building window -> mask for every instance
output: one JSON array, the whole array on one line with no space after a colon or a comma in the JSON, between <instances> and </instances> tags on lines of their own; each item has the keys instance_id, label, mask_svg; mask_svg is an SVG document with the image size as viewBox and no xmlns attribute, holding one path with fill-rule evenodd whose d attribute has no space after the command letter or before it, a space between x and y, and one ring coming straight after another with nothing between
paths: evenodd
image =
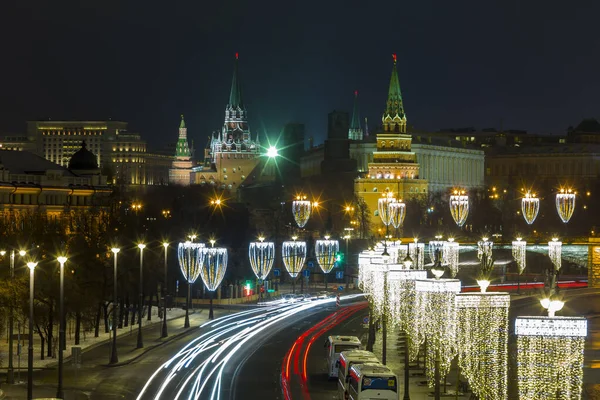
<instances>
[{"instance_id":1,"label":"building window","mask_svg":"<svg viewBox=\"0 0 600 400\"><path fill-rule=\"evenodd\" d=\"M374 187L372 191L375 192L379 191L378 190L377 187Z\"/></svg>"}]
</instances>

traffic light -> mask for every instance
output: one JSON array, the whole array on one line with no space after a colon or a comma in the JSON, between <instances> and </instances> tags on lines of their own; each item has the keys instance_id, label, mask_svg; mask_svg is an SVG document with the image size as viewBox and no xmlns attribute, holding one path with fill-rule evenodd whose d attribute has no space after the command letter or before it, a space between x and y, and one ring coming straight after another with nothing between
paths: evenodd
<instances>
[{"instance_id":1,"label":"traffic light","mask_svg":"<svg viewBox=\"0 0 600 400\"><path fill-rule=\"evenodd\" d=\"M335 258L336 263L340 266L344 264L344 254L341 252L337 252Z\"/></svg>"}]
</instances>

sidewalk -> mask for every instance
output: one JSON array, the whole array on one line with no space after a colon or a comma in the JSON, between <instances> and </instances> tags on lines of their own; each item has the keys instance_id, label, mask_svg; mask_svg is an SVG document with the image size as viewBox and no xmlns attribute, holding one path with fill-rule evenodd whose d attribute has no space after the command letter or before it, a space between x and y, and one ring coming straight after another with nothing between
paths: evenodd
<instances>
[{"instance_id":1,"label":"sidewalk","mask_svg":"<svg viewBox=\"0 0 600 400\"><path fill-rule=\"evenodd\" d=\"M388 331L387 346L387 361L386 365L396 374L398 378L399 395L402 399L404 391L404 337L396 330ZM425 376L423 367L424 363L423 358L420 356L420 368L417 368L415 362L410 362L410 377L409 382L410 398L413 400L421 400L433 398L434 393L434 389L427 386L427 380ZM444 393L444 388L441 386L441 397L449 398L470 399L471 393L456 395L456 367L453 365L448 375L446 383L446 393ZM381 330L376 335L376 339L373 351L376 356L381 360L382 352L382 335ZM466 380L462 377L461 381Z\"/></svg>"}]
</instances>

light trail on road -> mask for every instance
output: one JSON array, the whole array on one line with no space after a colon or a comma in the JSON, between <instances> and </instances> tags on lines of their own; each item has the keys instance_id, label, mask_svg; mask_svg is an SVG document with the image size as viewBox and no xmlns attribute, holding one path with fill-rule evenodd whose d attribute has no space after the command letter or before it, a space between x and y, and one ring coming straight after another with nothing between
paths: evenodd
<instances>
[{"instance_id":1,"label":"light trail on road","mask_svg":"<svg viewBox=\"0 0 600 400\"><path fill-rule=\"evenodd\" d=\"M200 399L220 400L222 393L223 375L230 362L260 333L305 311L331 305L335 302L334 298L300 302L291 304L281 304L259 308L221 317L203 324L200 328L211 329L191 341L170 359L163 363L150 377L137 397L138 400L147 399L193 400ZM363 295L352 295L343 297L349 299Z\"/></svg>"}]
</instances>

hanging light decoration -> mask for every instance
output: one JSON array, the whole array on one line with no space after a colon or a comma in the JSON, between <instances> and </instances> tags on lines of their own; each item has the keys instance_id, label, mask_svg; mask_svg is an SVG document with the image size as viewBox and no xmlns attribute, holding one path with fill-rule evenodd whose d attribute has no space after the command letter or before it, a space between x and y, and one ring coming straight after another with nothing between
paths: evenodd
<instances>
[{"instance_id":1,"label":"hanging light decoration","mask_svg":"<svg viewBox=\"0 0 600 400\"><path fill-rule=\"evenodd\" d=\"M178 258L180 269L185 280L193 285L201 273L203 258L203 249L205 248L205 244L201 243L195 243L188 241L184 243L179 243L178 248Z\"/></svg>"},{"instance_id":2,"label":"hanging light decoration","mask_svg":"<svg viewBox=\"0 0 600 400\"><path fill-rule=\"evenodd\" d=\"M304 228L308 221L310 217L312 210L312 205L311 201L307 200L307 197L303 195L298 195L292 203L292 211L295 221L299 228Z\"/></svg>"},{"instance_id":3,"label":"hanging light decoration","mask_svg":"<svg viewBox=\"0 0 600 400\"><path fill-rule=\"evenodd\" d=\"M302 241L297 241L295 236L293 241L284 241L282 244L282 256L284 264L289 274L292 278L296 278L303 268L306 256L306 242Z\"/></svg>"},{"instance_id":4,"label":"hanging light decoration","mask_svg":"<svg viewBox=\"0 0 600 400\"><path fill-rule=\"evenodd\" d=\"M449 203L451 214L458 227L462 228L466 221L469 213L469 198L464 190L454 190L453 194L450 197Z\"/></svg>"},{"instance_id":5,"label":"hanging light decoration","mask_svg":"<svg viewBox=\"0 0 600 400\"><path fill-rule=\"evenodd\" d=\"M441 257L445 241L437 240L435 241L430 241L429 244L429 256L432 264L433 264L437 261L436 257Z\"/></svg>"},{"instance_id":6,"label":"hanging light decoration","mask_svg":"<svg viewBox=\"0 0 600 400\"><path fill-rule=\"evenodd\" d=\"M373 306L373 315L378 317L383 315L385 310L385 297L386 293L385 288L385 279L388 269L388 264L382 260L378 260L373 260L369 267L369 277L366 291L371 299Z\"/></svg>"},{"instance_id":7,"label":"hanging light decoration","mask_svg":"<svg viewBox=\"0 0 600 400\"><path fill-rule=\"evenodd\" d=\"M564 223L568 223L572 216L575 208L575 202L576 194L573 190L569 188L570 189L560 189L560 193L556 193L556 208L560 218Z\"/></svg>"},{"instance_id":8,"label":"hanging light decoration","mask_svg":"<svg viewBox=\"0 0 600 400\"><path fill-rule=\"evenodd\" d=\"M512 242L512 255L517 265L519 273L520 274L523 272L526 266L526 242L519 237L517 240Z\"/></svg>"},{"instance_id":9,"label":"hanging light decoration","mask_svg":"<svg viewBox=\"0 0 600 400\"><path fill-rule=\"evenodd\" d=\"M249 259L251 267L257 278L258 279L262 280L266 279L272 268L275 257L275 246L273 242L264 242L264 237L259 237L259 242L250 242L248 251Z\"/></svg>"},{"instance_id":10,"label":"hanging light decoration","mask_svg":"<svg viewBox=\"0 0 600 400\"><path fill-rule=\"evenodd\" d=\"M413 339L411 355L415 354L414 349L427 340L426 368L428 385L433 388L435 382L435 372L436 356L440 359L439 368L440 377L447 374L452 360L456 353L456 342L457 320L455 296L461 289L461 281L456 279L428 279L424 280L416 280L415 284L416 302L415 300L416 316L411 334Z\"/></svg>"},{"instance_id":11,"label":"hanging light decoration","mask_svg":"<svg viewBox=\"0 0 600 400\"><path fill-rule=\"evenodd\" d=\"M461 371L468 380L472 390L479 398L489 400L504 400L507 396L507 373L508 351L507 347L508 335L508 312L510 304L510 294L495 292L493 293L465 293L456 295L457 319L457 340L458 360Z\"/></svg>"},{"instance_id":12,"label":"hanging light decoration","mask_svg":"<svg viewBox=\"0 0 600 400\"><path fill-rule=\"evenodd\" d=\"M394 217L393 213L397 210L394 208L390 207L391 204L396 202L396 200L393 196L392 192L383 193L383 197L378 199L378 212L382 222L386 227L390 225Z\"/></svg>"},{"instance_id":13,"label":"hanging light decoration","mask_svg":"<svg viewBox=\"0 0 600 400\"><path fill-rule=\"evenodd\" d=\"M339 251L339 242L336 240L330 240L329 236L325 236L325 240L316 240L315 247L315 252L317 259L317 261L323 273L328 274L333 268L335 264L336 253Z\"/></svg>"},{"instance_id":14,"label":"hanging light decoration","mask_svg":"<svg viewBox=\"0 0 600 400\"><path fill-rule=\"evenodd\" d=\"M526 400L553 399L581 399L583 379L584 344L587 333L587 320L582 317L517 317L515 323L515 332L517 336L517 370L519 399Z\"/></svg>"},{"instance_id":15,"label":"hanging light decoration","mask_svg":"<svg viewBox=\"0 0 600 400\"><path fill-rule=\"evenodd\" d=\"M392 209L390 213L391 215L391 222L392 226L396 229L400 228L403 224L405 218L406 206L401 200L395 202L389 203L388 207Z\"/></svg>"},{"instance_id":16,"label":"hanging light decoration","mask_svg":"<svg viewBox=\"0 0 600 400\"><path fill-rule=\"evenodd\" d=\"M554 266L557 272L561 267L562 249L562 242L558 241L558 238L553 238L548 244L548 255L551 261Z\"/></svg>"},{"instance_id":17,"label":"hanging light decoration","mask_svg":"<svg viewBox=\"0 0 600 400\"><path fill-rule=\"evenodd\" d=\"M458 272L459 268L459 245L456 241L455 243L453 238L449 238L447 242L444 242L442 253L442 264L447 265L450 272L451 277L454 278Z\"/></svg>"},{"instance_id":18,"label":"hanging light decoration","mask_svg":"<svg viewBox=\"0 0 600 400\"><path fill-rule=\"evenodd\" d=\"M414 243L409 243L409 254L412 259L414 264L412 269L421 270L424 268L425 243L418 243L418 239L414 238Z\"/></svg>"},{"instance_id":19,"label":"hanging light decoration","mask_svg":"<svg viewBox=\"0 0 600 400\"><path fill-rule=\"evenodd\" d=\"M489 241L487 237L483 237L481 241L478 241L478 249L477 256L480 261L484 257L489 258L487 259L492 258L493 244L493 242Z\"/></svg>"},{"instance_id":20,"label":"hanging light decoration","mask_svg":"<svg viewBox=\"0 0 600 400\"><path fill-rule=\"evenodd\" d=\"M422 270L412 269L408 270L404 269L395 269L390 264L388 275L388 283L387 294L389 307L388 310L388 320L394 326L399 326L404 330L413 321L415 309L414 305L415 299L415 279L427 279L427 270Z\"/></svg>"},{"instance_id":21,"label":"hanging light decoration","mask_svg":"<svg viewBox=\"0 0 600 400\"><path fill-rule=\"evenodd\" d=\"M538 215L540 206L540 201L538 197L534 194L527 192L521 200L522 215L528 225L533 224Z\"/></svg>"},{"instance_id":22,"label":"hanging light decoration","mask_svg":"<svg viewBox=\"0 0 600 400\"><path fill-rule=\"evenodd\" d=\"M227 268L228 254L226 248L212 247L210 248L204 248L202 251L203 260L201 268L201 277L207 289L212 292L216 290L222 281Z\"/></svg>"}]
</instances>

